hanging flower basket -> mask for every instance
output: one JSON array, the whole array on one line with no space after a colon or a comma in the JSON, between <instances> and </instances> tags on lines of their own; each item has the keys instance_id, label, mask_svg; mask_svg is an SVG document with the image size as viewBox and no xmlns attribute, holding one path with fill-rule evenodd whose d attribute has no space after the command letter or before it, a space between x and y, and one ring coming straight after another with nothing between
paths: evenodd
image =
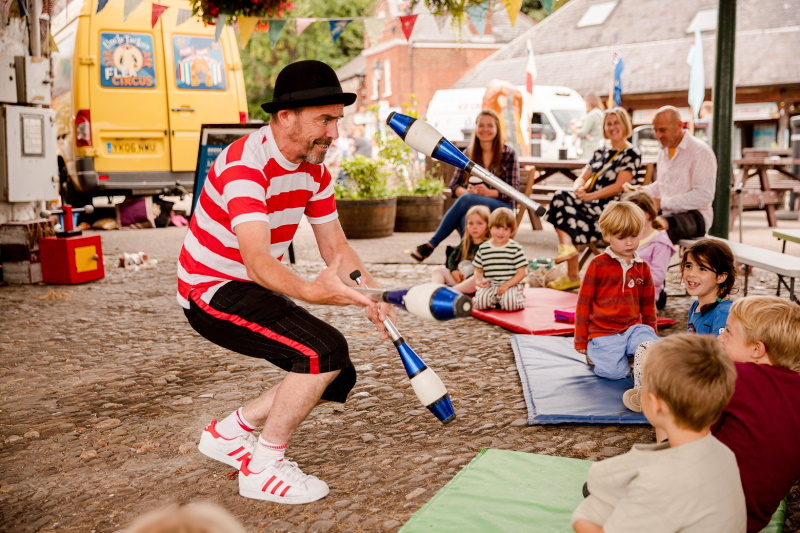
<instances>
[{"instance_id":1,"label":"hanging flower basket","mask_svg":"<svg viewBox=\"0 0 800 533\"><path fill-rule=\"evenodd\" d=\"M214 23L216 18L221 14L230 16L243 17L279 18L285 15L295 7L291 2L283 0L190 0L193 14L200 16L206 24Z\"/></svg>"}]
</instances>

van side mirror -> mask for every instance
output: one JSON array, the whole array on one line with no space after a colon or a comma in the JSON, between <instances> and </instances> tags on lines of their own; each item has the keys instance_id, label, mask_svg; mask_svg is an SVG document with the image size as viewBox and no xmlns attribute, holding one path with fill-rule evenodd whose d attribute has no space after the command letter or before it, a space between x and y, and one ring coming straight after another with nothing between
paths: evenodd
<instances>
[{"instance_id":1,"label":"van side mirror","mask_svg":"<svg viewBox=\"0 0 800 533\"><path fill-rule=\"evenodd\" d=\"M552 141L556 139L556 133L554 129L551 125L547 124L542 127L542 134L544 138L548 141Z\"/></svg>"}]
</instances>

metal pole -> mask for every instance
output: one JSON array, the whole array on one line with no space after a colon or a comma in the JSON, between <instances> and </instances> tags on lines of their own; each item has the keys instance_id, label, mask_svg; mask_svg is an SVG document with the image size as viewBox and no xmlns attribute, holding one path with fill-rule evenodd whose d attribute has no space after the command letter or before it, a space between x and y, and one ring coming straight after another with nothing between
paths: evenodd
<instances>
[{"instance_id":1,"label":"metal pole","mask_svg":"<svg viewBox=\"0 0 800 533\"><path fill-rule=\"evenodd\" d=\"M31 55L34 57L41 57L42 41L40 26L40 18L42 14L43 7L42 0L33 0L30 5L28 14L30 26L30 33Z\"/></svg>"},{"instance_id":2,"label":"metal pole","mask_svg":"<svg viewBox=\"0 0 800 533\"><path fill-rule=\"evenodd\" d=\"M730 196L732 176L733 108L735 99L734 60L736 21L736 0L720 0L718 4L718 12L715 79L713 90L713 117L712 148L716 155L718 166L715 198L713 204L714 216L713 223L708 233L716 237L727 238L729 233L730 209Z\"/></svg>"}]
</instances>

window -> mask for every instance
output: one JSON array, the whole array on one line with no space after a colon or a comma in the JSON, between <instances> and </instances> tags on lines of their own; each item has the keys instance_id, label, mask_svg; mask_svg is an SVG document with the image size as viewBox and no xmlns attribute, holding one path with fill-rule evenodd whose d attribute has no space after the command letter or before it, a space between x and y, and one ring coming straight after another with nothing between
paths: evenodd
<instances>
[{"instance_id":1,"label":"window","mask_svg":"<svg viewBox=\"0 0 800 533\"><path fill-rule=\"evenodd\" d=\"M603 24L616 5L618 1L609 1L595 4L589 7L580 20L577 25L578 28L583 27L599 25Z\"/></svg>"},{"instance_id":2,"label":"window","mask_svg":"<svg viewBox=\"0 0 800 533\"><path fill-rule=\"evenodd\" d=\"M388 58L384 60L384 91L381 97L388 97L392 95L391 70L391 63Z\"/></svg>"},{"instance_id":3,"label":"window","mask_svg":"<svg viewBox=\"0 0 800 533\"><path fill-rule=\"evenodd\" d=\"M696 27L698 27L701 32L708 31L715 31L717 28L717 9L699 10L690 24L686 29L686 33L694 33Z\"/></svg>"}]
</instances>

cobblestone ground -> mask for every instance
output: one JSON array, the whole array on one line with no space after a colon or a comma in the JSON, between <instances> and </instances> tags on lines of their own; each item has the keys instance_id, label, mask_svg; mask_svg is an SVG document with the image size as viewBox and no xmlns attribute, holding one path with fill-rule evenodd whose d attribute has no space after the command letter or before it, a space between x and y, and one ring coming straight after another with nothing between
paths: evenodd
<instances>
[{"instance_id":1,"label":"cobblestone ground","mask_svg":"<svg viewBox=\"0 0 800 533\"><path fill-rule=\"evenodd\" d=\"M482 449L487 447L597 460L623 453L635 442L651 442L654 436L650 428L623 426L526 426L526 410L507 330L472 319L444 324L426 323L404 313L398 326L411 345L447 384L459 417L454 423L443 427L416 401L392 343L378 339L360 309L311 306L313 312L342 330L349 341L360 379L346 405L317 407L292 440L289 455L308 472L318 475L332 487L329 497L309 505L283 506L239 498L235 471L200 454L195 447L200 432L210 419L223 416L280 380L280 372L247 357L230 354L199 337L188 326L174 299L176 249L156 255L160 262L157 268L132 272L114 267L114 256L124 250L106 243L107 278L80 286L0 286L0 532L113 532L123 529L136 515L170 502L215 501L232 511L250 531L395 531ZM369 265L370 270L385 286L406 286L429 279L429 265ZM689 298L671 298L666 314L685 324ZM785 531L798 531L797 486ZM296 268L303 276L315 276L321 264L301 262ZM769 282L755 279L754 292L774 292ZM673 279L670 291L681 292Z\"/></svg>"}]
</instances>

